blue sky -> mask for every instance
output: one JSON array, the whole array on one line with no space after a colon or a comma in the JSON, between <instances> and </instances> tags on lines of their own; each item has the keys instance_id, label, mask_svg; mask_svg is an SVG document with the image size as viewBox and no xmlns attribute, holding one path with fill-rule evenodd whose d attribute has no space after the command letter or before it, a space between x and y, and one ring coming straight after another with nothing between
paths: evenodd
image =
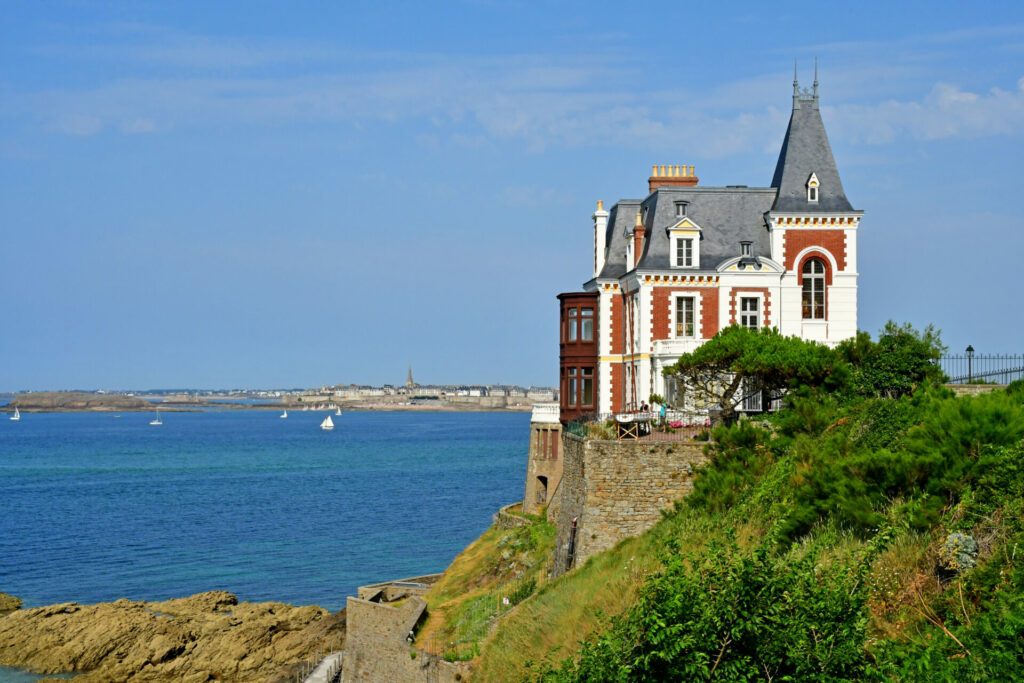
<instances>
[{"instance_id":1,"label":"blue sky","mask_svg":"<svg viewBox=\"0 0 1024 683\"><path fill-rule=\"evenodd\" d=\"M79 2L7 2L0 40L0 389L302 386L341 382L401 382L410 363L420 382L555 383L557 364L555 293L577 289L590 276L594 201L643 196L651 163L693 163L703 184L768 185L788 118L793 59L809 85L813 56L820 60L823 113L847 194L866 214L860 231L860 327L875 333L887 319L937 325L953 350L972 344L980 352L1021 352L1020 257L1024 244L1019 183L1024 146L1024 8L1015 3L819 3L377 2L213 3Z\"/></svg>"}]
</instances>

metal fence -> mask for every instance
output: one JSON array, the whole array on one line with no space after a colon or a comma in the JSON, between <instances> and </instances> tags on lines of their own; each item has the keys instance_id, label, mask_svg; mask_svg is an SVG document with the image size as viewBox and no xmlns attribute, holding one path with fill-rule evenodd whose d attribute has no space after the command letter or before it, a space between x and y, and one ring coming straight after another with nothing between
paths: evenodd
<instances>
[{"instance_id":1,"label":"metal fence","mask_svg":"<svg viewBox=\"0 0 1024 683\"><path fill-rule=\"evenodd\" d=\"M711 423L706 413L686 411L668 410L663 418L658 411L607 413L593 413L581 416L567 425L564 431L581 437L608 440L673 441L687 441L704 437L710 429Z\"/></svg>"},{"instance_id":2,"label":"metal fence","mask_svg":"<svg viewBox=\"0 0 1024 683\"><path fill-rule=\"evenodd\" d=\"M1018 379L1024 379L1024 355L1002 354L976 354L971 351L965 354L943 356L937 362L949 379L950 383L964 384L981 383L1007 384Z\"/></svg>"},{"instance_id":3,"label":"metal fence","mask_svg":"<svg viewBox=\"0 0 1024 683\"><path fill-rule=\"evenodd\" d=\"M294 667L288 680L300 683L316 678L316 683L334 683L341 678L341 664L340 657L333 657L341 652L345 638L341 635L335 635L327 639L315 650L307 654L305 658ZM324 666L319 672L321 675L314 677L313 675L323 662ZM324 661L328 657L332 658L329 663Z\"/></svg>"}]
</instances>

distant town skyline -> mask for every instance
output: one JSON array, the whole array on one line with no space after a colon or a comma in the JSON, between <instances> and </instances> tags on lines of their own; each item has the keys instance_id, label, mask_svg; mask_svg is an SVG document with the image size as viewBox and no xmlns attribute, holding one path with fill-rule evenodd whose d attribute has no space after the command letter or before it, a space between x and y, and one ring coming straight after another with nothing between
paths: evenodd
<instances>
[{"instance_id":1,"label":"distant town skyline","mask_svg":"<svg viewBox=\"0 0 1024 683\"><path fill-rule=\"evenodd\" d=\"M741 3L718 7L657 2L641 13L613 3L482 3L469 0L441 5L348 3L307 6L264 1L245 5L12 2L0 27L0 181L0 267L6 291L0 318L0 390L184 386L196 388L314 386L333 380L400 386L411 363L418 381L555 386L558 380L556 292L578 290L587 271L595 202L644 197L651 164L694 164L702 185L768 185L787 118L794 58L805 81L819 58L823 115L849 200L867 213L859 236L859 327L875 334L888 319L938 326L952 351L1019 352L1024 325L1016 312L1017 255L1024 243L1016 182L1024 139L1024 7L1012 2L989 2L984 12L960 3L863 3L853 6Z\"/></svg>"}]
</instances>

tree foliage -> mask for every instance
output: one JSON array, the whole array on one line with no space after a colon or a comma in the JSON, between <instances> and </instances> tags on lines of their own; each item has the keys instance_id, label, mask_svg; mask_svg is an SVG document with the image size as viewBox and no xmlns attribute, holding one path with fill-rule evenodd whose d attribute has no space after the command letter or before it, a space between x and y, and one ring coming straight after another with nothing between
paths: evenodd
<instances>
[{"instance_id":1,"label":"tree foliage","mask_svg":"<svg viewBox=\"0 0 1024 683\"><path fill-rule=\"evenodd\" d=\"M753 330L734 325L726 328L692 352L683 354L673 366L665 369L665 375L674 377L698 398L718 407L722 421L729 423L735 418L736 408L744 397L741 389L754 386L769 392L777 392L791 386L806 386L839 385L846 381L848 374L847 366L829 347L795 337L786 337L774 329Z\"/></svg>"},{"instance_id":2,"label":"tree foliage","mask_svg":"<svg viewBox=\"0 0 1024 683\"><path fill-rule=\"evenodd\" d=\"M894 398L910 394L915 388L928 381L937 382L944 379L944 374L937 362L947 348L941 342L939 331L930 325L919 332L908 323L901 325L889 320L880 333L877 343L865 332L859 332L855 337L840 344L837 351L853 368L852 388L861 395Z\"/></svg>"}]
</instances>

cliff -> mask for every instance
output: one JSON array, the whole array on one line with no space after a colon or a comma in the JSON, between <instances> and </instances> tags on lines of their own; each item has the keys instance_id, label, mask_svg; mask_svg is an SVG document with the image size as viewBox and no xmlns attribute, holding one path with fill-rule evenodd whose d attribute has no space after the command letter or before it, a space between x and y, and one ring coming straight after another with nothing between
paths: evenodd
<instances>
[{"instance_id":1,"label":"cliff","mask_svg":"<svg viewBox=\"0 0 1024 683\"><path fill-rule=\"evenodd\" d=\"M84 672L74 679L80 683L115 681L158 683L219 681L253 683L291 680L298 665L326 647L338 647L344 634L344 613L334 614L315 606L296 607L280 603L241 603L230 593L217 591L161 602L138 602L126 600L92 605L68 603L10 612L0 617L0 663L41 673Z\"/></svg>"}]
</instances>

